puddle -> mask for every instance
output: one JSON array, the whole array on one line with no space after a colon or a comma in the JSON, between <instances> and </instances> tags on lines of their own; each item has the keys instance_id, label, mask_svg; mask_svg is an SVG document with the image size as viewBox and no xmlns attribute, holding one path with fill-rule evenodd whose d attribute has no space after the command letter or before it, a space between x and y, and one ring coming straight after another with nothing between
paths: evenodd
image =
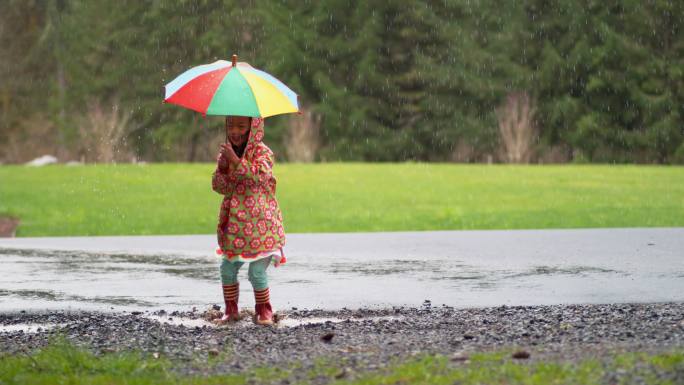
<instances>
[{"instance_id":1,"label":"puddle","mask_svg":"<svg viewBox=\"0 0 684 385\"><path fill-rule=\"evenodd\" d=\"M315 317L303 318L295 318L285 317L278 322L278 326L285 327L295 327L299 326L331 323L354 322L373 322L388 321L401 320L403 317L389 316L383 317L354 318Z\"/></svg>"},{"instance_id":2,"label":"puddle","mask_svg":"<svg viewBox=\"0 0 684 385\"><path fill-rule=\"evenodd\" d=\"M0 325L0 333L12 333L17 332L30 333L34 333L43 332L54 328L61 327L66 325L66 323L21 323L23 324Z\"/></svg>"},{"instance_id":3,"label":"puddle","mask_svg":"<svg viewBox=\"0 0 684 385\"><path fill-rule=\"evenodd\" d=\"M149 315L145 315L142 317L152 320L156 321L162 324L166 324L191 328L207 326L208 327L215 327L216 325L201 318L195 319L184 317L165 316Z\"/></svg>"},{"instance_id":4,"label":"puddle","mask_svg":"<svg viewBox=\"0 0 684 385\"><path fill-rule=\"evenodd\" d=\"M204 266L199 267L183 268L168 268L161 270L165 273L181 277L194 279L198 279L210 281L216 281L219 276L218 270L212 266L210 267Z\"/></svg>"},{"instance_id":5,"label":"puddle","mask_svg":"<svg viewBox=\"0 0 684 385\"><path fill-rule=\"evenodd\" d=\"M14 296L28 298L49 300L50 301L54 301L58 300L58 296L51 291L39 290L12 290L0 289L0 297L9 296Z\"/></svg>"},{"instance_id":6,"label":"puddle","mask_svg":"<svg viewBox=\"0 0 684 385\"><path fill-rule=\"evenodd\" d=\"M589 274L626 274L618 270L589 266L573 266L565 267L543 266L534 266L533 268L528 270L528 271L512 274L505 278L521 278L535 276L561 275L580 276L585 276Z\"/></svg>"},{"instance_id":7,"label":"puddle","mask_svg":"<svg viewBox=\"0 0 684 385\"><path fill-rule=\"evenodd\" d=\"M89 297L78 295L70 295L58 292L46 290L12 290L0 289L0 297L16 297L29 300L41 300L53 302L64 301L99 304L108 305L127 306L133 305L138 306L152 306L153 303L141 300L131 296L99 296Z\"/></svg>"},{"instance_id":8,"label":"puddle","mask_svg":"<svg viewBox=\"0 0 684 385\"><path fill-rule=\"evenodd\" d=\"M489 276L482 274L474 274L470 275L466 274L462 274L460 275L449 276L441 277L434 278L432 279L453 280L480 280L485 279Z\"/></svg>"},{"instance_id":9,"label":"puddle","mask_svg":"<svg viewBox=\"0 0 684 385\"><path fill-rule=\"evenodd\" d=\"M374 322L400 320L403 317L390 316L378 317L356 318L317 317L297 318L290 317L286 315L281 317L275 326L282 327L293 327L331 323L354 322ZM149 315L144 315L145 318L156 321L160 323L191 328L200 327L223 327L214 324L201 318L195 319L184 317ZM242 320L237 323L229 324L224 326L243 326L252 324L251 316L245 313Z\"/></svg>"},{"instance_id":10,"label":"puddle","mask_svg":"<svg viewBox=\"0 0 684 385\"><path fill-rule=\"evenodd\" d=\"M293 234L288 245L288 263L284 267L269 270L269 280L272 284L271 299L276 310L293 308L331 310L350 308L386 308L394 306L419 306L424 300L456 307L539 305L566 303L663 302L684 300L684 266L680 252L684 247L684 229L612 230L412 232L353 234ZM61 309L108 311L165 309L158 321L192 327L211 325L205 320L177 320L168 313L223 304L217 260L213 254L214 235L195 236L36 238L23 240L16 244L0 240L0 312ZM313 313L324 318L283 318L284 327L347 321L339 314ZM247 269L243 268L239 275L241 304L249 308L254 302L252 289L247 279ZM644 248L648 241L659 246Z\"/></svg>"},{"instance_id":11,"label":"puddle","mask_svg":"<svg viewBox=\"0 0 684 385\"><path fill-rule=\"evenodd\" d=\"M327 270L332 274L349 274L373 276L397 275L406 274L415 274L416 271L440 272L444 270L445 260L432 260L428 261L422 260L409 260L399 259L397 260L383 260L376 263L353 264L343 263L332 263Z\"/></svg>"},{"instance_id":12,"label":"puddle","mask_svg":"<svg viewBox=\"0 0 684 385\"><path fill-rule=\"evenodd\" d=\"M288 328L311 325L317 325L329 323L358 322L356 323L401 320L402 317L391 316L359 318L314 317L300 318L294 318L286 316L280 319L276 326ZM251 317L245 314L244 318L240 322L223 326L218 326L202 318L195 319L186 317L163 315L141 315L141 317L164 324L178 326L182 326L187 328L220 327L229 327L233 326L242 327L252 324ZM19 324L0 325L0 333L13 333L17 332L30 333L38 333L47 331L56 328L65 326L69 323L17 323Z\"/></svg>"},{"instance_id":13,"label":"puddle","mask_svg":"<svg viewBox=\"0 0 684 385\"><path fill-rule=\"evenodd\" d=\"M86 267L94 261L101 262L108 262L142 264L164 266L180 266L195 265L199 262L197 258L189 258L185 256L169 254L156 254L152 253L146 254L113 253L70 250L30 249L16 249L0 247L0 255L7 255L31 258L48 257L56 260L56 262L66 267Z\"/></svg>"}]
</instances>

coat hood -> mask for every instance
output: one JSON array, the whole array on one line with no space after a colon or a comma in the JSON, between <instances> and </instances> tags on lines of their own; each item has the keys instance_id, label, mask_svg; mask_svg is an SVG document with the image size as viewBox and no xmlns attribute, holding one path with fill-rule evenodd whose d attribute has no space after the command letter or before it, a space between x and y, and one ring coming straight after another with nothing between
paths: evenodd
<instances>
[{"instance_id":1,"label":"coat hood","mask_svg":"<svg viewBox=\"0 0 684 385\"><path fill-rule=\"evenodd\" d=\"M264 118L252 118L249 137L245 150L244 155L246 159L251 160L255 158L257 149L262 141L264 136Z\"/></svg>"}]
</instances>

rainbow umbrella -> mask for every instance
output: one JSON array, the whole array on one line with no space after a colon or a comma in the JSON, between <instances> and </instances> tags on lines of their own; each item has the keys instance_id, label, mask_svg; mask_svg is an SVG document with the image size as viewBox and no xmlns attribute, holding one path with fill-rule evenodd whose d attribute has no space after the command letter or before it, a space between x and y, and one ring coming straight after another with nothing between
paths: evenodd
<instances>
[{"instance_id":1,"label":"rainbow umbrella","mask_svg":"<svg viewBox=\"0 0 684 385\"><path fill-rule=\"evenodd\" d=\"M232 63L221 59L213 63L191 68L166 85L164 102L178 105L201 113L205 115L228 115L258 117L266 117L281 114L299 112L297 95L285 85L274 77L267 73L254 68L244 62L237 62L237 55L232 55Z\"/></svg>"}]
</instances>

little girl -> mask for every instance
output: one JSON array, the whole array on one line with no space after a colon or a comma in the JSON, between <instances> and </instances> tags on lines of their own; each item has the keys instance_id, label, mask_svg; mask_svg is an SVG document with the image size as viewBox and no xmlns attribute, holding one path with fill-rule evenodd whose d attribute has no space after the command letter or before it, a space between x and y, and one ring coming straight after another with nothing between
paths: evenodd
<instances>
[{"instance_id":1,"label":"little girl","mask_svg":"<svg viewBox=\"0 0 684 385\"><path fill-rule=\"evenodd\" d=\"M222 323L239 320L238 306L239 286L237 275L240 268L245 262L249 263L248 276L253 288L255 297L255 316L257 324L268 325L273 324L273 311L270 303L269 290L266 270L272 259L276 267L286 262L282 249L285 243L285 236L282 224L282 215L275 197L276 187L276 180L272 173L274 162L273 152L262 142L264 134L263 119L238 116L228 116L225 120L228 143L222 144L217 161L217 167L212 177L212 190L224 196L220 209L217 230L218 243L217 254L221 256L220 272L226 308Z\"/></svg>"}]
</instances>

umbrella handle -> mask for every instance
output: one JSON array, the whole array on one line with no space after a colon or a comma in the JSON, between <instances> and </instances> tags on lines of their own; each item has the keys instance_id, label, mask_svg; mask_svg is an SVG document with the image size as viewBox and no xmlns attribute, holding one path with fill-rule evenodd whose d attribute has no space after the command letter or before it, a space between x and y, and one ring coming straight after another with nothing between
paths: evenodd
<instances>
[{"instance_id":1,"label":"umbrella handle","mask_svg":"<svg viewBox=\"0 0 684 385\"><path fill-rule=\"evenodd\" d=\"M227 119L228 121L228 116L226 116L225 119L226 121L224 122L225 138L225 143L228 143L228 124Z\"/></svg>"}]
</instances>

